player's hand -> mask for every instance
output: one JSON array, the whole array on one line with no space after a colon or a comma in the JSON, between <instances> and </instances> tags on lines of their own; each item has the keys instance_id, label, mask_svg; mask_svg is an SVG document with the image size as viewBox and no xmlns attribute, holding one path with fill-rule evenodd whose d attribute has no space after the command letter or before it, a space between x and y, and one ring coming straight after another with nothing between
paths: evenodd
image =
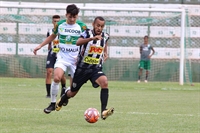
<instances>
[{"instance_id":1,"label":"player's hand","mask_svg":"<svg viewBox=\"0 0 200 133\"><path fill-rule=\"evenodd\" d=\"M74 65L77 65L78 59L78 57L76 57L74 58L75 62Z\"/></svg>"},{"instance_id":2,"label":"player's hand","mask_svg":"<svg viewBox=\"0 0 200 133\"><path fill-rule=\"evenodd\" d=\"M101 40L102 38L102 36L101 35L97 35L93 37L95 38L92 40Z\"/></svg>"},{"instance_id":3,"label":"player's hand","mask_svg":"<svg viewBox=\"0 0 200 133\"><path fill-rule=\"evenodd\" d=\"M42 47L38 46L33 50L34 55L35 54L36 55L38 50Z\"/></svg>"},{"instance_id":4,"label":"player's hand","mask_svg":"<svg viewBox=\"0 0 200 133\"><path fill-rule=\"evenodd\" d=\"M104 53L104 63L108 58L108 54Z\"/></svg>"}]
</instances>

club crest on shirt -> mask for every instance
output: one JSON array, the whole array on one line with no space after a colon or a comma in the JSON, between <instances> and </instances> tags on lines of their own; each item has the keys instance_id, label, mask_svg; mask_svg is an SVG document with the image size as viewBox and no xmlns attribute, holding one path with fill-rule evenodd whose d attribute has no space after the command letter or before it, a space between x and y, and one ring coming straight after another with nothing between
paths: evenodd
<instances>
[{"instance_id":1,"label":"club crest on shirt","mask_svg":"<svg viewBox=\"0 0 200 133\"><path fill-rule=\"evenodd\" d=\"M67 36L66 37L66 41L69 41L67 42L71 41L71 36L69 35Z\"/></svg>"},{"instance_id":2,"label":"club crest on shirt","mask_svg":"<svg viewBox=\"0 0 200 133\"><path fill-rule=\"evenodd\" d=\"M74 88L78 85L75 83L72 84L73 88Z\"/></svg>"},{"instance_id":3,"label":"club crest on shirt","mask_svg":"<svg viewBox=\"0 0 200 133\"><path fill-rule=\"evenodd\" d=\"M86 30L87 27L86 26L82 26L82 29L85 30Z\"/></svg>"}]
</instances>

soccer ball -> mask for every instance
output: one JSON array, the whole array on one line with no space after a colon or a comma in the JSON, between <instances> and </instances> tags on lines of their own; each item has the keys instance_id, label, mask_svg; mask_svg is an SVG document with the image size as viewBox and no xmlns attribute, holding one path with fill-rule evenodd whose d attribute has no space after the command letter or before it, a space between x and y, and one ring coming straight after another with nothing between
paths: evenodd
<instances>
[{"instance_id":1,"label":"soccer ball","mask_svg":"<svg viewBox=\"0 0 200 133\"><path fill-rule=\"evenodd\" d=\"M88 108L84 113L84 117L87 122L89 123L93 123L97 122L100 116L100 115L97 109L93 108Z\"/></svg>"}]
</instances>

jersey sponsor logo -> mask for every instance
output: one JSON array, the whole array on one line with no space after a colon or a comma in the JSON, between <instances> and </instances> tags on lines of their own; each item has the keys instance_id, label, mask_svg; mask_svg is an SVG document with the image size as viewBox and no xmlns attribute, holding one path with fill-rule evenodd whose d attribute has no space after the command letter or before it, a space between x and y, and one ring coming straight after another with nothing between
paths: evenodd
<instances>
[{"instance_id":1,"label":"jersey sponsor logo","mask_svg":"<svg viewBox=\"0 0 200 133\"><path fill-rule=\"evenodd\" d=\"M59 40L53 40L53 45L58 45L59 44Z\"/></svg>"},{"instance_id":2,"label":"jersey sponsor logo","mask_svg":"<svg viewBox=\"0 0 200 133\"><path fill-rule=\"evenodd\" d=\"M149 50L148 47L144 47L143 50L144 51L148 51Z\"/></svg>"},{"instance_id":3,"label":"jersey sponsor logo","mask_svg":"<svg viewBox=\"0 0 200 133\"><path fill-rule=\"evenodd\" d=\"M90 46L89 52L87 53L91 54L93 53L100 54L101 54L103 50L103 47L100 47Z\"/></svg>"},{"instance_id":4,"label":"jersey sponsor logo","mask_svg":"<svg viewBox=\"0 0 200 133\"><path fill-rule=\"evenodd\" d=\"M99 59L86 56L87 57L85 57L83 62L89 64L99 64Z\"/></svg>"},{"instance_id":5,"label":"jersey sponsor logo","mask_svg":"<svg viewBox=\"0 0 200 133\"><path fill-rule=\"evenodd\" d=\"M58 48L54 48L52 49L53 53L58 53L60 49Z\"/></svg>"},{"instance_id":6,"label":"jersey sponsor logo","mask_svg":"<svg viewBox=\"0 0 200 133\"><path fill-rule=\"evenodd\" d=\"M82 32L79 30L69 29L65 29L65 32L69 33L73 33L80 34Z\"/></svg>"},{"instance_id":7,"label":"jersey sponsor logo","mask_svg":"<svg viewBox=\"0 0 200 133\"><path fill-rule=\"evenodd\" d=\"M53 45L52 52L54 53L58 53L59 52L58 43L59 45L59 40L53 40Z\"/></svg>"},{"instance_id":8,"label":"jersey sponsor logo","mask_svg":"<svg viewBox=\"0 0 200 133\"><path fill-rule=\"evenodd\" d=\"M64 30L64 28L60 27L59 29L62 33Z\"/></svg>"},{"instance_id":9,"label":"jersey sponsor logo","mask_svg":"<svg viewBox=\"0 0 200 133\"><path fill-rule=\"evenodd\" d=\"M77 48L69 48L59 47L60 49L60 51L65 52L78 52L80 50Z\"/></svg>"}]
</instances>

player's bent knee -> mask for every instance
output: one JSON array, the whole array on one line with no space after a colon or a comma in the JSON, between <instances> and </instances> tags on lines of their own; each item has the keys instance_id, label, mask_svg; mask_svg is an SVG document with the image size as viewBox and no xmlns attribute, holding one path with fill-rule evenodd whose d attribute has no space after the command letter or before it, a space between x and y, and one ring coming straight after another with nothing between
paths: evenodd
<instances>
[{"instance_id":1,"label":"player's bent knee","mask_svg":"<svg viewBox=\"0 0 200 133\"><path fill-rule=\"evenodd\" d=\"M59 83L61 80L61 78L57 76L54 76L54 82Z\"/></svg>"},{"instance_id":2,"label":"player's bent knee","mask_svg":"<svg viewBox=\"0 0 200 133\"><path fill-rule=\"evenodd\" d=\"M47 69L47 75L48 75L52 76L53 72L53 69Z\"/></svg>"},{"instance_id":3,"label":"player's bent knee","mask_svg":"<svg viewBox=\"0 0 200 133\"><path fill-rule=\"evenodd\" d=\"M100 83L101 88L107 88L108 87L108 83L107 80L105 81Z\"/></svg>"}]
</instances>

